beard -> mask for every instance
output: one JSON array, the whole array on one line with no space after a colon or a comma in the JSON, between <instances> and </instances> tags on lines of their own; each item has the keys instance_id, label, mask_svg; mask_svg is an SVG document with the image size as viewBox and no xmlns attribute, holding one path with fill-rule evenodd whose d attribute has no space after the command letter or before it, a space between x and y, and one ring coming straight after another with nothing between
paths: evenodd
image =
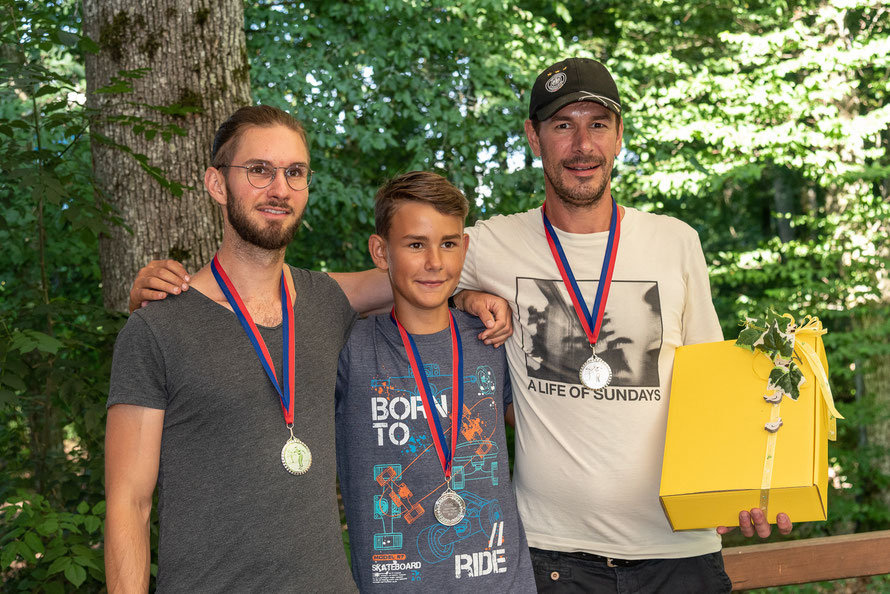
<instances>
[{"instance_id":1,"label":"beard","mask_svg":"<svg viewBox=\"0 0 890 594\"><path fill-rule=\"evenodd\" d=\"M226 179L226 189L228 197L226 208L229 223L243 241L265 250L279 250L286 247L292 240L302 220L302 213L296 220L289 224L283 221L267 221L265 228L250 219L248 210L244 206L244 202L233 193ZM270 201L264 205L292 212L292 206L286 201L280 202Z\"/></svg>"},{"instance_id":2,"label":"beard","mask_svg":"<svg viewBox=\"0 0 890 594\"><path fill-rule=\"evenodd\" d=\"M542 158L542 163L545 176L558 197L566 204L577 207L583 207L595 205L601 200L611 177L614 159L599 157L578 157L553 164ZM601 178L594 177L584 180L577 180L581 183L572 189L564 182L562 176L564 166L595 165L599 167L603 174Z\"/></svg>"}]
</instances>

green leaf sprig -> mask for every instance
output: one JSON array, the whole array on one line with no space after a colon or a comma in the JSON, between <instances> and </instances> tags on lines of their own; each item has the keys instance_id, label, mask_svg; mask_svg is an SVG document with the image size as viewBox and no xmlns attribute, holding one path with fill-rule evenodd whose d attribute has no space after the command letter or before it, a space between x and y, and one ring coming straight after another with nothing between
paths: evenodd
<instances>
[{"instance_id":1,"label":"green leaf sprig","mask_svg":"<svg viewBox=\"0 0 890 594\"><path fill-rule=\"evenodd\" d=\"M793 356L794 336L797 326L790 318L781 315L770 309L763 318L747 317L735 345L753 352L761 352L770 358L774 365L770 373L767 386L767 390L773 390L773 395L763 396L768 402L779 403L784 395L796 401L800 394L800 386L804 383L805 379Z\"/></svg>"}]
</instances>

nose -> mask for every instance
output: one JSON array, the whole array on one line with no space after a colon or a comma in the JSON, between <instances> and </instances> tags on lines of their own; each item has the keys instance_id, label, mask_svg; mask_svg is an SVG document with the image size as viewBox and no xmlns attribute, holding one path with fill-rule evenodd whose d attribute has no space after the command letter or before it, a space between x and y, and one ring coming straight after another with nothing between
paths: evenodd
<instances>
[{"instance_id":1,"label":"nose","mask_svg":"<svg viewBox=\"0 0 890 594\"><path fill-rule=\"evenodd\" d=\"M592 149L593 145L591 131L585 127L581 126L575 131L574 138L574 147L577 153L588 154Z\"/></svg>"},{"instance_id":2,"label":"nose","mask_svg":"<svg viewBox=\"0 0 890 594\"><path fill-rule=\"evenodd\" d=\"M287 183L285 175L285 168L277 168L272 182L268 187L269 192L276 197L286 198L291 189Z\"/></svg>"},{"instance_id":3,"label":"nose","mask_svg":"<svg viewBox=\"0 0 890 594\"><path fill-rule=\"evenodd\" d=\"M442 267L442 260L439 248L437 247L432 247L427 253L426 266L427 270L440 270Z\"/></svg>"}]
</instances>

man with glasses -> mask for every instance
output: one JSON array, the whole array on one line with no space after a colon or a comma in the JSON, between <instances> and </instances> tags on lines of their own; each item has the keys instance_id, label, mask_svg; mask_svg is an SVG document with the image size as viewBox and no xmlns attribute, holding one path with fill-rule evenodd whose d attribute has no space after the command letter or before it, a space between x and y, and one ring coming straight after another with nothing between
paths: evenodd
<instances>
[{"instance_id":1,"label":"man with glasses","mask_svg":"<svg viewBox=\"0 0 890 594\"><path fill-rule=\"evenodd\" d=\"M298 227L307 201L311 172L309 154L302 126L282 110L262 106L241 108L218 129L212 151L212 163L203 176L206 189L223 210L223 241L214 259L191 278L191 290L134 313L118 337L113 363L106 437L106 484L107 494L106 569L109 591L148 591L150 554L149 525L155 484L159 484L159 542L157 585L158 592L265 592L356 591L344 558L335 487L333 398L339 353L358 312L374 308L374 294L352 290L352 301L329 275L284 266L285 249Z\"/></svg>"}]
</instances>

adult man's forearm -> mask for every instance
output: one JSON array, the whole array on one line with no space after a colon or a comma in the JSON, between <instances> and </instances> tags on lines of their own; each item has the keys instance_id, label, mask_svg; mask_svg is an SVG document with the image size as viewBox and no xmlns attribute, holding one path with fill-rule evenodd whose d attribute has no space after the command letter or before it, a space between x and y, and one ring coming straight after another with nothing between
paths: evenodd
<instances>
[{"instance_id":1,"label":"adult man's forearm","mask_svg":"<svg viewBox=\"0 0 890 594\"><path fill-rule=\"evenodd\" d=\"M365 271L346 273L329 273L330 277L337 282L346 295L352 307L362 316L389 311L393 302L392 290L386 272L379 269L370 269Z\"/></svg>"},{"instance_id":2,"label":"adult man's forearm","mask_svg":"<svg viewBox=\"0 0 890 594\"><path fill-rule=\"evenodd\" d=\"M144 593L148 592L150 569L150 555L149 522L151 502L146 506L133 505L125 503L117 503L109 499L107 507L105 538L105 560L106 578L109 594L118 594Z\"/></svg>"}]
</instances>

